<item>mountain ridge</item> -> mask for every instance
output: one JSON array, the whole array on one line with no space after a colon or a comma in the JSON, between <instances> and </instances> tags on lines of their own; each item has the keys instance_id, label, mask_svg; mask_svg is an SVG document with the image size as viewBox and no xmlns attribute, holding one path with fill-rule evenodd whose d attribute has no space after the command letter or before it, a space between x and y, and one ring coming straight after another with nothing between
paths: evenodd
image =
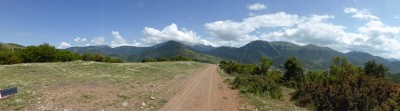
<instances>
[{"instance_id":1,"label":"mountain ridge","mask_svg":"<svg viewBox=\"0 0 400 111\"><path fill-rule=\"evenodd\" d=\"M81 53L99 53L107 55L121 57L129 61L139 61L144 58L148 57L153 58L164 56L166 57L177 56L179 55L193 57L197 59L206 59L211 61L224 60L234 60L243 63L258 63L259 58L262 56L267 56L275 62L274 65L281 66L288 57L298 57L306 68L311 69L326 69L330 66L331 59L337 56L345 57L354 64L361 66L367 61L372 59L387 66L392 69L395 69L400 66L400 61L390 61L382 57L372 55L366 52L354 51L343 53L330 48L311 44L303 46L288 42L280 41L272 41L272 42L260 40L255 40L241 47L226 47L228 46L215 47L204 45L200 45L186 44L176 41L168 41L148 47L122 46L113 48L109 47L102 48L94 46L80 47L73 47L65 49L71 51ZM202 46L207 48L198 48ZM400 72L400 70L395 70L396 72Z\"/></svg>"}]
</instances>

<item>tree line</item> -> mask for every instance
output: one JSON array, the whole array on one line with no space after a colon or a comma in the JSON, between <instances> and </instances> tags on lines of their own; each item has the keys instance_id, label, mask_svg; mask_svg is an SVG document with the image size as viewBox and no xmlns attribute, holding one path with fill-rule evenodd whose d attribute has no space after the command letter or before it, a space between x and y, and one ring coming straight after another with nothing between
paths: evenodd
<instances>
[{"instance_id":1,"label":"tree line","mask_svg":"<svg viewBox=\"0 0 400 111\"><path fill-rule=\"evenodd\" d=\"M14 64L23 63L44 62L63 62L80 60L89 61L107 62L114 63L119 63L124 62L121 58L105 56L100 54L89 54L89 53L81 55L77 53L72 52L65 50L60 50L55 48L55 47L48 44L40 44L42 45L35 46L31 46L20 48L15 48L11 49L3 46L4 45L0 45L0 64Z\"/></svg>"},{"instance_id":2,"label":"tree line","mask_svg":"<svg viewBox=\"0 0 400 111\"><path fill-rule=\"evenodd\" d=\"M232 87L238 89L243 93L249 93L272 98L282 98L282 90L279 88L283 86L297 89L292 95L291 100L295 102L297 106L307 107L313 110L400 110L400 85L387 78L388 70L384 65L377 63L373 60L366 62L363 67L356 66L348 62L345 58L337 57L333 59L329 69L325 71L317 70L313 70L305 71L297 58L291 57L285 62L283 68L276 68L271 66L272 62L265 57L262 57L259 64L241 64L231 61L221 61L219 65L222 70L231 75L235 76L235 79L231 83Z\"/></svg>"}]
</instances>

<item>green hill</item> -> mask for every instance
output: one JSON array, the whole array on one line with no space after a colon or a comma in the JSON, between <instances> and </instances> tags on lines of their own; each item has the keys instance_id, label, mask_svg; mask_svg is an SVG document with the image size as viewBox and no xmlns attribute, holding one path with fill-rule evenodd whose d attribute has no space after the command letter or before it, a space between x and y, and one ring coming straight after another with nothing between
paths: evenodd
<instances>
[{"instance_id":1,"label":"green hill","mask_svg":"<svg viewBox=\"0 0 400 111\"><path fill-rule=\"evenodd\" d=\"M150 57L148 58L166 57L170 58L176 56L183 56L190 57L194 59L212 62L213 63L218 63L221 59L216 57L204 54L198 51L194 50L186 45L175 41L168 41L161 45L156 47L154 47L154 49L147 51L140 55L139 58L143 58Z\"/></svg>"},{"instance_id":2,"label":"green hill","mask_svg":"<svg viewBox=\"0 0 400 111\"><path fill-rule=\"evenodd\" d=\"M66 49L74 52L83 53L100 53L105 55L121 57L128 61L140 61L145 58L169 57L178 56L187 56L195 59L207 61L212 61L214 64L223 59L228 60L234 60L241 63L258 63L260 56L267 56L275 62L273 66L282 66L283 62L287 60L288 57L296 57L300 59L304 67L308 69L327 69L331 63L331 59L337 56L345 57L352 63L358 66L362 66L366 62L373 59L385 65L390 68L392 72L400 72L400 61L391 60L376 56L363 52L359 52L355 51L346 53L339 52L328 47L323 47L315 45L309 45L301 46L288 42L276 41L272 42L257 40L240 47L229 47L223 46L219 47L215 47L203 45L189 45L173 41L168 41L163 43L148 47L121 46L121 47L112 48L108 46L98 46L78 47L74 47Z\"/></svg>"}]
</instances>

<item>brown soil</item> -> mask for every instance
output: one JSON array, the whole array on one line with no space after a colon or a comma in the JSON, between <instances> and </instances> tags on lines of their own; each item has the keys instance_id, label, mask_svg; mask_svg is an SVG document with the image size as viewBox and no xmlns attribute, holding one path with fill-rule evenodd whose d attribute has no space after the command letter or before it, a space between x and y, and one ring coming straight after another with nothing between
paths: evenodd
<instances>
[{"instance_id":1,"label":"brown soil","mask_svg":"<svg viewBox=\"0 0 400 111\"><path fill-rule=\"evenodd\" d=\"M163 111L237 111L239 107L239 103L240 99L238 95L238 91L230 89L227 84L223 83L223 79L217 71L217 65L208 65L207 68L200 72L194 74L192 78L189 79L184 88L171 99L169 100L167 104L163 106L160 110Z\"/></svg>"}]
</instances>

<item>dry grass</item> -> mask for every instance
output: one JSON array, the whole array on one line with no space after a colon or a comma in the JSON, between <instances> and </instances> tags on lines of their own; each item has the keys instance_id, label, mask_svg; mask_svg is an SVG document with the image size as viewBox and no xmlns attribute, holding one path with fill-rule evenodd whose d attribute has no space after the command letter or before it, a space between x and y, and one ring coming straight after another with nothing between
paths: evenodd
<instances>
[{"instance_id":1,"label":"dry grass","mask_svg":"<svg viewBox=\"0 0 400 111\"><path fill-rule=\"evenodd\" d=\"M143 63L107 63L89 62L75 61L77 62L53 63L35 63L27 64L5 65L0 65L0 88L5 88L15 86L19 88L19 93L8 98L0 100L0 110L157 110L171 98L183 85L183 81L194 72L203 69L206 65L201 63L193 62L165 62ZM143 101L147 104L144 106L140 105ZM149 97L155 97L154 101Z\"/></svg>"}]
</instances>

